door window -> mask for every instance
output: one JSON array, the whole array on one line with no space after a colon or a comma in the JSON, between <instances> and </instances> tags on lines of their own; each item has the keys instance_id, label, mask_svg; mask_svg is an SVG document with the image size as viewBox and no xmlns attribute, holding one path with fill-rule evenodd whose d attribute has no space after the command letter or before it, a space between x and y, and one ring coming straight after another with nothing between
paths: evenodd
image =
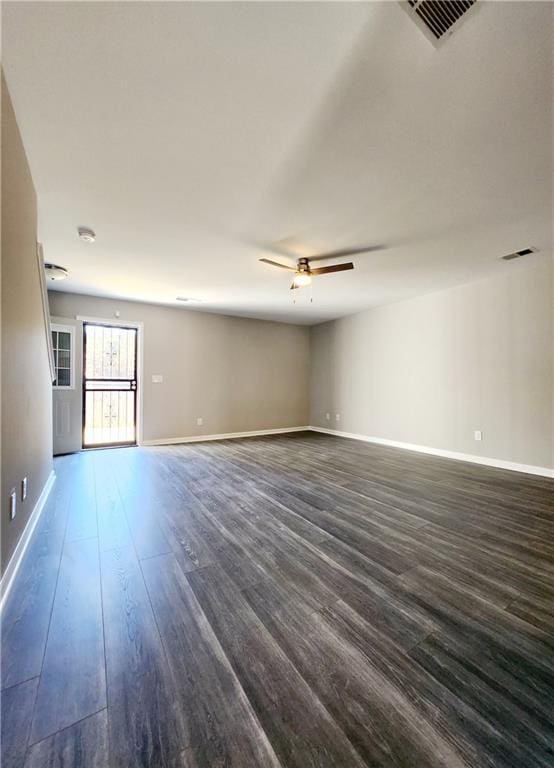
<instances>
[{"instance_id":1,"label":"door window","mask_svg":"<svg viewBox=\"0 0 554 768\"><path fill-rule=\"evenodd\" d=\"M74 328L71 326L52 324L51 327L53 351L54 357L55 377L53 383L53 387L57 389L74 389Z\"/></svg>"}]
</instances>

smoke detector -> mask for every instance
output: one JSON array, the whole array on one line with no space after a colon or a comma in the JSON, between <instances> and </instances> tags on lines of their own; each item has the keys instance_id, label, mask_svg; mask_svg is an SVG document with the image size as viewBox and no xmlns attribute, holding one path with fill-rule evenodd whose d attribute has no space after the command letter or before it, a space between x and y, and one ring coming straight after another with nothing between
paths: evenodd
<instances>
[{"instance_id":1,"label":"smoke detector","mask_svg":"<svg viewBox=\"0 0 554 768\"><path fill-rule=\"evenodd\" d=\"M61 266L50 263L45 263L44 266L46 275L49 280L57 281L66 279L69 274L67 269Z\"/></svg>"},{"instance_id":2,"label":"smoke detector","mask_svg":"<svg viewBox=\"0 0 554 768\"><path fill-rule=\"evenodd\" d=\"M92 229L85 227L78 227L78 234L79 238L85 242L90 243L94 242L96 238L96 234Z\"/></svg>"}]
</instances>

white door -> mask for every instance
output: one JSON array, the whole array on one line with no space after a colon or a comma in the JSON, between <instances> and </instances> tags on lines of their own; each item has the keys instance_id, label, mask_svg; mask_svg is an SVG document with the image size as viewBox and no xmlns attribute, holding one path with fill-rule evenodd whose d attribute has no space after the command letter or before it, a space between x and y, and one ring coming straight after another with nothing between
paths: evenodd
<instances>
[{"instance_id":1,"label":"white door","mask_svg":"<svg viewBox=\"0 0 554 768\"><path fill-rule=\"evenodd\" d=\"M55 368L55 379L53 385L53 441L54 455L75 452L81 450L82 436L81 387L81 348L80 329L81 323L73 319L54 317L51 320L51 327Z\"/></svg>"}]
</instances>

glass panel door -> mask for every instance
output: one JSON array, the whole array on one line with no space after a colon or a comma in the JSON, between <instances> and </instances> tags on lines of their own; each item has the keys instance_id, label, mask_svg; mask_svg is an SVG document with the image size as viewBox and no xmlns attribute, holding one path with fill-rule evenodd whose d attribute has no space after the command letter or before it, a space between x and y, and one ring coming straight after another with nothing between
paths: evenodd
<instances>
[{"instance_id":1,"label":"glass panel door","mask_svg":"<svg viewBox=\"0 0 554 768\"><path fill-rule=\"evenodd\" d=\"M90 323L83 324L83 447L130 445L136 444L137 376L137 329L120 326L112 326Z\"/></svg>"}]
</instances>

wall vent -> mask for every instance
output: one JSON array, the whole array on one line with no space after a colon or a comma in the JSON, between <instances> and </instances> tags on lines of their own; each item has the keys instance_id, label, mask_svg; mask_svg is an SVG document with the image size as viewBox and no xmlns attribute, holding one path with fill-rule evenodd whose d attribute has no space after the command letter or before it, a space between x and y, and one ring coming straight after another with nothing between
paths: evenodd
<instances>
[{"instance_id":1,"label":"wall vent","mask_svg":"<svg viewBox=\"0 0 554 768\"><path fill-rule=\"evenodd\" d=\"M400 4L416 22L419 27L433 44L436 45L452 34L454 30L469 11L476 7L478 0L406 0Z\"/></svg>"},{"instance_id":2,"label":"wall vent","mask_svg":"<svg viewBox=\"0 0 554 768\"><path fill-rule=\"evenodd\" d=\"M511 253L501 257L504 260L511 260L519 258L530 254L536 252L536 249L532 248L527 248Z\"/></svg>"}]
</instances>

